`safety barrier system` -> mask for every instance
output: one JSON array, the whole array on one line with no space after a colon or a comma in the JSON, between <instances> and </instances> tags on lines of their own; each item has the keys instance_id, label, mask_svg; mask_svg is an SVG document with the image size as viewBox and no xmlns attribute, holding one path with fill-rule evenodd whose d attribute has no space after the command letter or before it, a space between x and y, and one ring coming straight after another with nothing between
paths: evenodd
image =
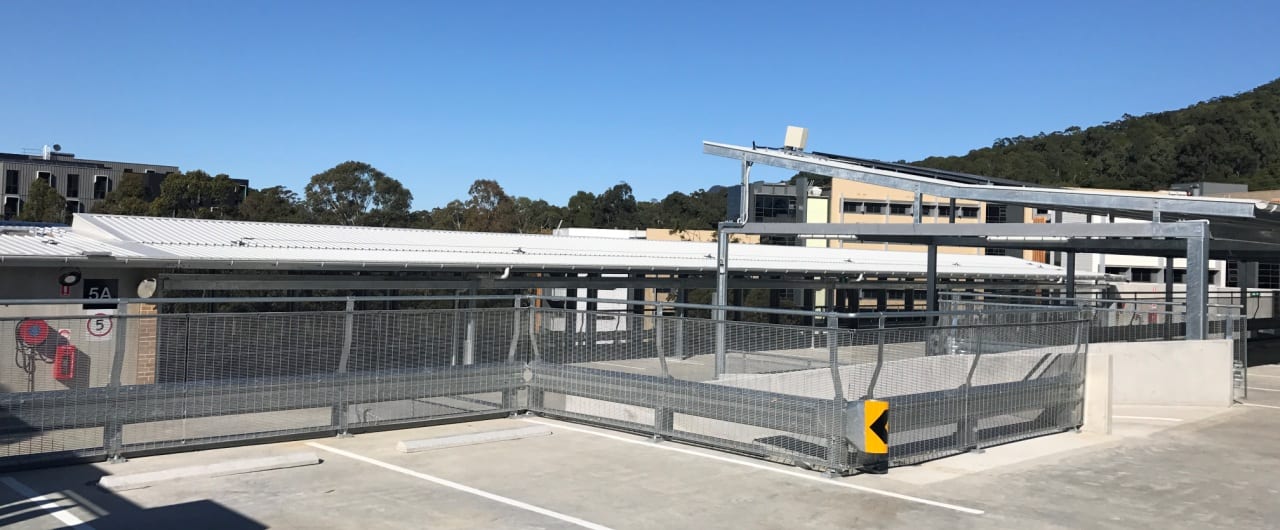
<instances>
[{"instance_id":1,"label":"safety barrier system","mask_svg":"<svg viewBox=\"0 0 1280 530\"><path fill-rule=\"evenodd\" d=\"M35 465L75 459L97 460L290 436L314 436L440 420L531 412L695 443L830 472L872 471L1080 426L1088 314L1080 309L985 306L979 310L915 313L910 325L892 324L893 315L824 313L731 307L733 314L770 313L803 317L814 325L787 325L707 318L729 308L702 305L526 296L109 300L112 310L83 309L66 301L0 301L0 336L12 337L14 367L0 371L0 467Z\"/></svg>"},{"instance_id":2,"label":"safety barrier system","mask_svg":"<svg viewBox=\"0 0 1280 530\"><path fill-rule=\"evenodd\" d=\"M990 305L1004 308L1021 305L1030 309L1068 306L1086 309L1091 315L1088 334L1091 343L1182 340L1186 338L1186 301L1169 301L1131 296L1114 299L1091 297L1066 298L1049 296L1027 296L974 292L947 292L940 295L940 308L951 311L979 311ZM1207 308L1206 339L1227 339L1232 341L1234 372L1234 390L1237 398L1247 398L1249 318L1244 316L1240 305L1210 303ZM1219 297L1218 300L1236 302L1239 298Z\"/></svg>"}]
</instances>

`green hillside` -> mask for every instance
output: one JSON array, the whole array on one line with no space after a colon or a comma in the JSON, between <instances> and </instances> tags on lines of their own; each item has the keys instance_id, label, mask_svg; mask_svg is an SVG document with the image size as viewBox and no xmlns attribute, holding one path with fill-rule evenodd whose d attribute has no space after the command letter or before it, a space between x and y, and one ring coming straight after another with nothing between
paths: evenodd
<instances>
[{"instance_id":1,"label":"green hillside","mask_svg":"<svg viewBox=\"0 0 1280 530\"><path fill-rule=\"evenodd\" d=\"M1050 185L1149 190L1160 189L1177 182L1207 181L1249 184L1251 190L1280 189L1280 79L1235 96L1215 98L1183 109L1137 116L1123 115L1119 120L1084 129L1074 126L1053 133L997 139L991 147L974 150L963 156L927 158L912 164Z\"/></svg>"}]
</instances>

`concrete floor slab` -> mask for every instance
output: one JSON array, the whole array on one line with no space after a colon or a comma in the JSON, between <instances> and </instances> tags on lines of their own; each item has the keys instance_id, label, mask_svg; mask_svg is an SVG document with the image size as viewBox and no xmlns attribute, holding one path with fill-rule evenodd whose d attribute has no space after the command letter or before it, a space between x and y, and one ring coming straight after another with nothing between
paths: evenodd
<instances>
[{"instance_id":1,"label":"concrete floor slab","mask_svg":"<svg viewBox=\"0 0 1280 530\"><path fill-rule=\"evenodd\" d=\"M138 458L126 463L61 467L8 474L41 500L0 483L0 526L24 530L67 526L42 507L50 505L97 528L584 528L738 528L1267 528L1280 518L1280 479L1269 469L1280 469L1280 396L1252 395L1247 404L1224 411L1155 408L1118 410L1118 435L1106 437L1067 433L1003 446L910 468L895 468L887 475L824 479L816 473L670 442L656 444L638 436L551 421L553 436L408 454L395 451L398 440L477 432L530 425L523 419L507 419L361 434L349 439L332 438ZM324 464L252 474L173 481L162 487L109 493L91 484L106 474L196 465L223 458L257 457L314 449L309 443L336 448L361 458L321 452ZM534 507L572 519L559 518L528 508ZM974 510L981 514L958 511L939 504Z\"/></svg>"}]
</instances>

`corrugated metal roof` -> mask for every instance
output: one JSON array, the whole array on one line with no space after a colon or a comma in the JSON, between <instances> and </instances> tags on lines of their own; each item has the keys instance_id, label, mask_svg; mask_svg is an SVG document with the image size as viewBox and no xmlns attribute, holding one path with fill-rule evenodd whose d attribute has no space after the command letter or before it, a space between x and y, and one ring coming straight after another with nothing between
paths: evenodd
<instances>
[{"instance_id":1,"label":"corrugated metal roof","mask_svg":"<svg viewBox=\"0 0 1280 530\"><path fill-rule=\"evenodd\" d=\"M149 261L190 268L216 268L226 265L274 267L318 267L340 269L462 269L473 268L562 271L686 272L715 271L715 243L426 230L77 214L70 230L47 230L43 233L0 234L0 259L29 258L87 259L86 254L104 254L133 263ZM917 276L925 273L925 253L733 244L730 251L730 269L741 272L778 273L860 274L883 276ZM1061 268L1009 257L942 254L939 260L939 275L946 277L990 277L1030 279L1058 279L1064 274ZM1081 279L1102 279L1101 275L1081 272Z\"/></svg>"},{"instance_id":2,"label":"corrugated metal roof","mask_svg":"<svg viewBox=\"0 0 1280 530\"><path fill-rule=\"evenodd\" d=\"M0 259L23 257L54 258L85 258L108 255L118 257L135 258L143 255L112 244L78 234L66 228L46 227L0 227Z\"/></svg>"}]
</instances>

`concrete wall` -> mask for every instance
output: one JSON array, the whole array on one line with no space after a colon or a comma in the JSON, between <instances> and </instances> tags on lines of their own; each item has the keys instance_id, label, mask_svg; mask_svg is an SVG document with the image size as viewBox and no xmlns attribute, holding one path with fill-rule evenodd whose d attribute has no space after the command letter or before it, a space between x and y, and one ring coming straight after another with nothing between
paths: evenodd
<instances>
[{"instance_id":1,"label":"concrete wall","mask_svg":"<svg viewBox=\"0 0 1280 530\"><path fill-rule=\"evenodd\" d=\"M1115 405L1171 405L1228 407L1233 402L1233 361L1232 342L1228 340L1208 340L1204 341L1169 341L1090 344L1088 363L1093 365L1111 364L1110 401ZM1086 384L1086 407L1090 399L1105 399L1105 374L1089 369Z\"/></svg>"}]
</instances>

